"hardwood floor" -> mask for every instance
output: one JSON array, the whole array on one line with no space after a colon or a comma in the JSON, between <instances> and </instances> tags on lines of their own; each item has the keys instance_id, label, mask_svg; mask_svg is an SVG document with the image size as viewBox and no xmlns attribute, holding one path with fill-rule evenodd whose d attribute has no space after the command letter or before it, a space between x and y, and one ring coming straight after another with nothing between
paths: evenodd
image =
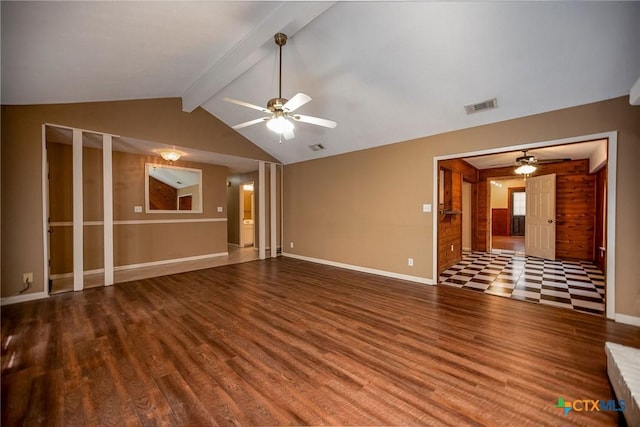
<instances>
[{"instance_id":1,"label":"hardwood floor","mask_svg":"<svg viewBox=\"0 0 640 427\"><path fill-rule=\"evenodd\" d=\"M605 340L640 348L640 329L568 310L478 294L445 286L428 286L284 258L231 265L56 295L47 299L2 307L2 425L177 425L428 425L616 425L621 415L615 412L564 412L555 406L560 396L567 401L582 399L615 399L606 375Z\"/></svg>"},{"instance_id":2,"label":"hardwood floor","mask_svg":"<svg viewBox=\"0 0 640 427\"><path fill-rule=\"evenodd\" d=\"M167 264L116 271L114 274L114 279L115 283L119 283L185 272L231 264L246 262L259 259L259 254L258 250L251 247L240 247L228 244L228 255L198 260L171 263ZM62 292L69 292L73 291L73 277L53 280L51 294L56 294ZM104 273L97 274L86 274L84 277L84 289L104 286Z\"/></svg>"},{"instance_id":3,"label":"hardwood floor","mask_svg":"<svg viewBox=\"0 0 640 427\"><path fill-rule=\"evenodd\" d=\"M525 248L525 236L504 236L492 235L492 249L504 249L516 251L520 252L524 252Z\"/></svg>"}]
</instances>

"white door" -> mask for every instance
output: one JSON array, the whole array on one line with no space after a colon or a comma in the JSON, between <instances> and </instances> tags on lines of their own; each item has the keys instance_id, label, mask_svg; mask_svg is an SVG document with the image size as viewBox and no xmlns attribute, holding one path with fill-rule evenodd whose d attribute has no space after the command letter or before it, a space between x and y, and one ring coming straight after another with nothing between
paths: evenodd
<instances>
[{"instance_id":1,"label":"white door","mask_svg":"<svg viewBox=\"0 0 640 427\"><path fill-rule=\"evenodd\" d=\"M556 174L551 174L534 177L526 178L526 221L525 244L525 254L528 256L540 257L546 259L555 260L556 211L555 183L556 179Z\"/></svg>"}]
</instances>

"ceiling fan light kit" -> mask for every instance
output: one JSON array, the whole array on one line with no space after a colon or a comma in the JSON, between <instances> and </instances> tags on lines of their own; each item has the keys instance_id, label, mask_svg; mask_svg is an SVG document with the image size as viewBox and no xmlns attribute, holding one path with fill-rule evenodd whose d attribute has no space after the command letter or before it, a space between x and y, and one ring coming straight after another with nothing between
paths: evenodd
<instances>
[{"instance_id":1,"label":"ceiling fan light kit","mask_svg":"<svg viewBox=\"0 0 640 427\"><path fill-rule=\"evenodd\" d=\"M267 121L267 127L271 130L279 134L284 134L293 131L294 125L282 115L277 115Z\"/></svg>"},{"instance_id":2,"label":"ceiling fan light kit","mask_svg":"<svg viewBox=\"0 0 640 427\"><path fill-rule=\"evenodd\" d=\"M515 169L515 173L517 174L521 174L528 175L536 171L537 167L533 165L528 164L524 164Z\"/></svg>"},{"instance_id":3,"label":"ceiling fan light kit","mask_svg":"<svg viewBox=\"0 0 640 427\"><path fill-rule=\"evenodd\" d=\"M515 173L518 174L527 176L536 171L537 169L536 164L547 164L563 162L570 161L570 158L541 159L539 159L533 155L528 155L527 152L529 150L522 150L523 155L517 158L516 159L516 166Z\"/></svg>"},{"instance_id":4,"label":"ceiling fan light kit","mask_svg":"<svg viewBox=\"0 0 640 427\"><path fill-rule=\"evenodd\" d=\"M311 101L311 97L303 93L298 93L288 100L282 97L282 47L287 43L287 36L281 32L274 35L275 44L279 46L279 90L278 97L269 100L266 108L230 98L224 98L225 101L260 111L264 113L270 114L270 116L252 120L231 127L236 130L266 121L267 128L288 140L295 137L294 130L294 123L290 120L331 128L335 128L337 123L333 121L310 116L291 114L300 107Z\"/></svg>"}]
</instances>

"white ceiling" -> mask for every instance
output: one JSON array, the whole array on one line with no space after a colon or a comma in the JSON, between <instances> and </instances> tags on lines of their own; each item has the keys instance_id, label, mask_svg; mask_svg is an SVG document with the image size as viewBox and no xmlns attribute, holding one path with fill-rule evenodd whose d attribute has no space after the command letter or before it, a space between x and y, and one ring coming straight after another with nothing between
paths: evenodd
<instances>
[{"instance_id":1,"label":"white ceiling","mask_svg":"<svg viewBox=\"0 0 640 427\"><path fill-rule=\"evenodd\" d=\"M180 189L199 184L201 176L196 170L189 169L177 168L171 166L163 165L155 166L149 166L149 175L162 182L176 189Z\"/></svg>"},{"instance_id":2,"label":"white ceiling","mask_svg":"<svg viewBox=\"0 0 640 427\"><path fill-rule=\"evenodd\" d=\"M283 96L288 98L301 91L314 99L297 112L338 121L334 130L296 122L296 138L279 144L277 136L262 124L239 130L242 134L285 164L357 150L626 95L640 75L640 2L288 2L2 2L2 104L60 103L182 96L185 111L201 106L230 126L261 116L259 112L222 101L226 96L261 105L277 95L277 50L272 35L281 30L291 37L283 50ZM497 97L499 108L466 116L464 105ZM327 149L313 153L307 146L320 143Z\"/></svg>"},{"instance_id":3,"label":"white ceiling","mask_svg":"<svg viewBox=\"0 0 640 427\"><path fill-rule=\"evenodd\" d=\"M602 153L606 160L607 140L594 140L578 143L561 145L527 149L527 156L534 156L538 160L566 159L575 160L587 159L602 160L597 157ZM463 159L478 169L486 169L516 165L516 159L524 154L522 150L514 150L516 151L503 152L495 154L469 157ZM596 164L592 167L600 166Z\"/></svg>"}]
</instances>

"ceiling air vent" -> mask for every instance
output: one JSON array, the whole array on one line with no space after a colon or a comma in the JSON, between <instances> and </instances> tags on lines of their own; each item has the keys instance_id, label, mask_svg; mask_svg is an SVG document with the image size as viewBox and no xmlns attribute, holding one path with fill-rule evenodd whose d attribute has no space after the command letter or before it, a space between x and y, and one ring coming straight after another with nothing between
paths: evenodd
<instances>
[{"instance_id":1,"label":"ceiling air vent","mask_svg":"<svg viewBox=\"0 0 640 427\"><path fill-rule=\"evenodd\" d=\"M475 113L481 111L497 108L498 106L496 97L492 99L473 104L467 105L464 107L467 114Z\"/></svg>"},{"instance_id":2,"label":"ceiling air vent","mask_svg":"<svg viewBox=\"0 0 640 427\"><path fill-rule=\"evenodd\" d=\"M325 149L325 147L323 145L319 144L316 144L309 146L310 149L315 152L315 151L319 151Z\"/></svg>"}]
</instances>

